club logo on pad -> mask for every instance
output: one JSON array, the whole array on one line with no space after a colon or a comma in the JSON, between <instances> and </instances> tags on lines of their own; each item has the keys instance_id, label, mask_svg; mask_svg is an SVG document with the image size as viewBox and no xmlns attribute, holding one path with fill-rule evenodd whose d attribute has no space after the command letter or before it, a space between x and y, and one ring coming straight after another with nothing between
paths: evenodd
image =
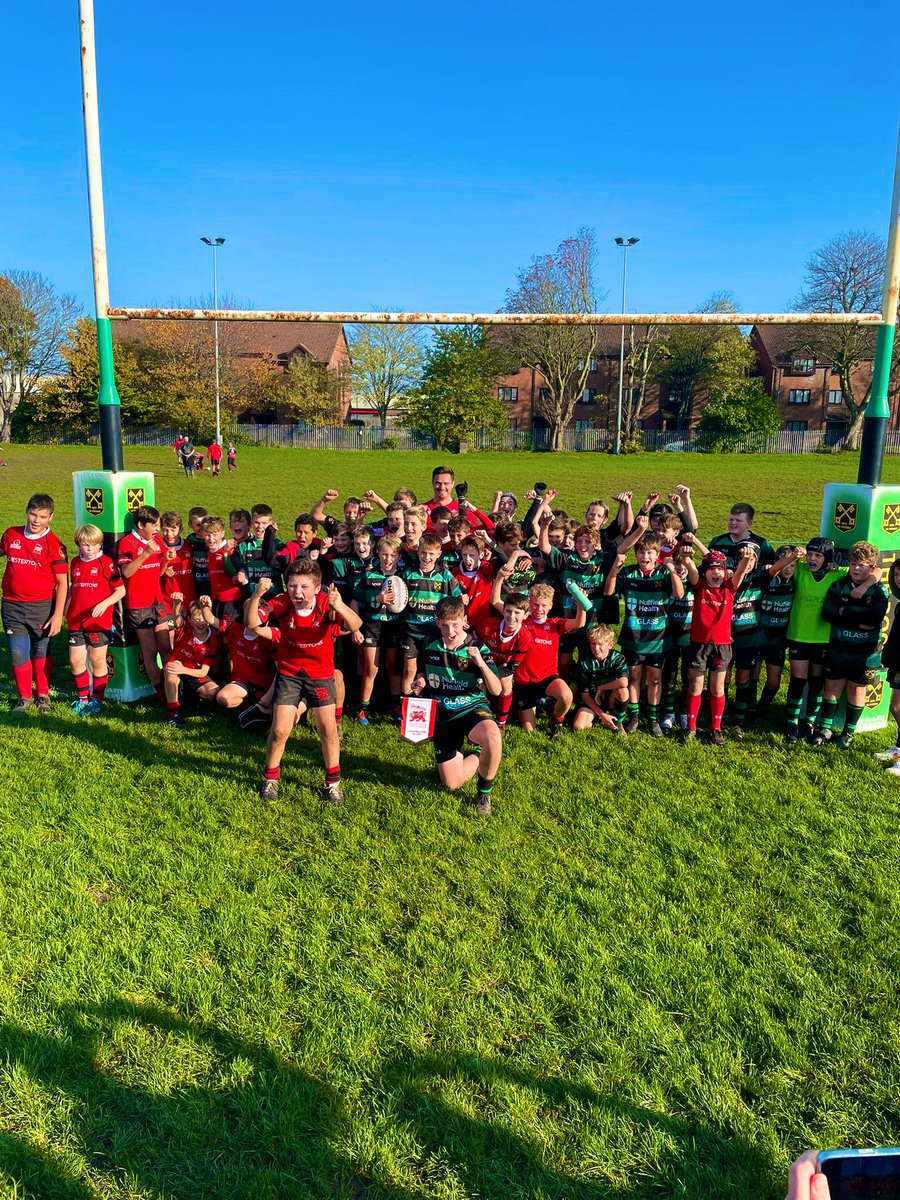
<instances>
[{"instance_id":1,"label":"club logo on pad","mask_svg":"<svg viewBox=\"0 0 900 1200\"><path fill-rule=\"evenodd\" d=\"M126 490L126 508L128 512L133 512L145 505L145 489L142 487L128 487Z\"/></svg>"},{"instance_id":2,"label":"club logo on pad","mask_svg":"<svg viewBox=\"0 0 900 1200\"><path fill-rule=\"evenodd\" d=\"M87 513L92 516L97 516L103 513L104 509L104 499L102 489L95 487L84 487L84 506Z\"/></svg>"},{"instance_id":3,"label":"club logo on pad","mask_svg":"<svg viewBox=\"0 0 900 1200\"><path fill-rule=\"evenodd\" d=\"M883 695L884 683L881 679L874 683L867 683L865 695L865 708L872 710L877 709L881 703Z\"/></svg>"},{"instance_id":4,"label":"club logo on pad","mask_svg":"<svg viewBox=\"0 0 900 1200\"><path fill-rule=\"evenodd\" d=\"M893 535L900 531L900 503L884 504L882 519L882 529L886 534Z\"/></svg>"},{"instance_id":5,"label":"club logo on pad","mask_svg":"<svg viewBox=\"0 0 900 1200\"><path fill-rule=\"evenodd\" d=\"M855 528L857 521L857 514L858 506L856 502L836 502L834 512L833 521L834 527L842 532L847 532L851 531Z\"/></svg>"}]
</instances>

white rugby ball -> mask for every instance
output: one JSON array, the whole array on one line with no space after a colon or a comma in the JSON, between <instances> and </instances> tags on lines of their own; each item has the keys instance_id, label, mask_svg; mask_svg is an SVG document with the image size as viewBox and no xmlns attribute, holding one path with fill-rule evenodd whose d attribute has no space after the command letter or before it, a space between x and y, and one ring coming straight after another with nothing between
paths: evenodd
<instances>
[{"instance_id":1,"label":"white rugby ball","mask_svg":"<svg viewBox=\"0 0 900 1200\"><path fill-rule=\"evenodd\" d=\"M392 598L383 605L390 613L399 614L408 604L408 588L403 578L398 575L392 575L385 579L381 589L383 595L389 589Z\"/></svg>"}]
</instances>

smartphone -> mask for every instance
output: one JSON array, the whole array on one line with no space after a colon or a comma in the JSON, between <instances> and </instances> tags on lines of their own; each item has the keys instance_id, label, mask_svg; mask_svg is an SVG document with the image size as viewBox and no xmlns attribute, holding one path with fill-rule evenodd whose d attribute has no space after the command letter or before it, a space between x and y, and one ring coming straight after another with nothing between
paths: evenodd
<instances>
[{"instance_id":1,"label":"smartphone","mask_svg":"<svg viewBox=\"0 0 900 1200\"><path fill-rule=\"evenodd\" d=\"M548 485L544 482L537 482L533 490L539 494L544 492L548 490Z\"/></svg>"},{"instance_id":2,"label":"smartphone","mask_svg":"<svg viewBox=\"0 0 900 1200\"><path fill-rule=\"evenodd\" d=\"M900 1200L900 1147L881 1147L877 1148L826 1150L818 1154L818 1169L826 1176L832 1200Z\"/></svg>"}]
</instances>

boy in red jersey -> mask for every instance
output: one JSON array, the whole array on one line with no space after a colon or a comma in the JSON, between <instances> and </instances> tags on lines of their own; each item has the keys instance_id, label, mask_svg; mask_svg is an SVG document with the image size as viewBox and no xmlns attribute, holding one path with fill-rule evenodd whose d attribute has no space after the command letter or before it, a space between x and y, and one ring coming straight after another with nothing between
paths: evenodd
<instances>
[{"instance_id":1,"label":"boy in red jersey","mask_svg":"<svg viewBox=\"0 0 900 1200\"><path fill-rule=\"evenodd\" d=\"M220 468L222 456L222 445L214 441L208 446L208 455L210 466L213 476L218 476L220 473Z\"/></svg>"},{"instance_id":2,"label":"boy in red jersey","mask_svg":"<svg viewBox=\"0 0 900 1200\"><path fill-rule=\"evenodd\" d=\"M271 688L275 678L274 643L269 639L262 638L241 621L223 621L219 621L219 630L223 632L229 657L229 681L219 689L216 695L217 703L227 709L237 708L244 704L259 705Z\"/></svg>"},{"instance_id":3,"label":"boy in red jersey","mask_svg":"<svg viewBox=\"0 0 900 1200\"><path fill-rule=\"evenodd\" d=\"M727 672L732 659L732 638L731 625L735 594L750 567L756 560L756 552L745 545L739 552L737 567L733 574L728 572L726 555L718 551L709 551L700 562L699 570L687 556L684 561L689 583L694 594L688 663L688 689L686 699L687 727L683 736L686 742L696 739L696 725L700 707L705 675L709 671L711 729L710 742L718 747L725 743L721 725L725 704L725 688ZM685 533L682 539L690 544L693 536Z\"/></svg>"},{"instance_id":4,"label":"boy in red jersey","mask_svg":"<svg viewBox=\"0 0 900 1200\"><path fill-rule=\"evenodd\" d=\"M259 580L247 604L246 625L260 636L275 643L277 672L272 725L267 743L265 773L260 793L261 799L273 801L278 799L281 760L301 703L305 702L312 711L322 750L325 770L324 798L328 803L341 804L344 798L340 780L340 745L335 717L336 695L334 648L342 623L352 634L362 626L361 618L343 603L336 588L321 590L322 574L318 563L307 558L290 565L285 573L285 593L276 597L266 605L266 615L279 621L277 628L261 624L260 599L272 585L266 576Z\"/></svg>"},{"instance_id":5,"label":"boy in red jersey","mask_svg":"<svg viewBox=\"0 0 900 1200\"><path fill-rule=\"evenodd\" d=\"M161 515L161 537L166 549L166 561L161 577L161 588L167 611L171 615L174 627L173 603L172 596L178 591L184 598L183 603L189 605L197 596L194 578L194 556L190 542L182 537L182 519L178 513L169 511Z\"/></svg>"},{"instance_id":6,"label":"boy in red jersey","mask_svg":"<svg viewBox=\"0 0 900 1200\"><path fill-rule=\"evenodd\" d=\"M142 654L145 671L160 700L164 700L162 673L157 663L157 654L165 664L171 650L169 619L161 592L161 574L166 562L166 549L159 535L161 515L153 506L142 506L133 513L134 530L120 539L117 546L117 564L126 589L125 601L126 619L130 628L135 632Z\"/></svg>"},{"instance_id":7,"label":"boy in red jersey","mask_svg":"<svg viewBox=\"0 0 900 1200\"><path fill-rule=\"evenodd\" d=\"M503 617L490 615L478 629L479 636L490 651L490 661L495 666L502 690L499 696L493 697L493 706L500 731L505 730L513 697L513 680L515 672L520 666L532 644L532 633L523 625L529 610L529 600L527 594L512 592L503 601Z\"/></svg>"},{"instance_id":8,"label":"boy in red jersey","mask_svg":"<svg viewBox=\"0 0 900 1200\"><path fill-rule=\"evenodd\" d=\"M208 700L214 700L218 691L218 685L208 677L220 654L222 641L212 609L210 596L201 596L187 606L187 620L184 619L183 597L177 592L173 596L176 631L172 654L165 667L164 680L168 724L175 729L185 729L185 724L181 712L181 695L183 686L191 688L197 697Z\"/></svg>"},{"instance_id":9,"label":"boy in red jersey","mask_svg":"<svg viewBox=\"0 0 900 1200\"><path fill-rule=\"evenodd\" d=\"M24 526L8 528L0 539L0 553L7 561L2 582L2 620L8 641L14 679L19 698L12 711L16 713L24 712L33 705L32 688L35 687L37 712L45 713L51 709L49 639L58 633L62 623L68 584L67 554L65 547L50 529L55 504L49 495L37 493L27 503Z\"/></svg>"},{"instance_id":10,"label":"boy in red jersey","mask_svg":"<svg viewBox=\"0 0 900 1200\"><path fill-rule=\"evenodd\" d=\"M580 601L576 618L554 618L549 615L554 602L554 589L546 584L535 584L529 591L530 614L523 625L532 636L532 643L519 666L514 672L515 694L518 703L520 724L526 732L534 732L537 705L545 696L553 700L554 708L550 718L551 738L562 736L565 717L572 703L572 691L558 673L559 644L561 635L582 627L586 624L586 609ZM503 603L500 598L504 584L516 569L514 562L509 561L497 572L492 595L494 609L503 612Z\"/></svg>"},{"instance_id":11,"label":"boy in red jersey","mask_svg":"<svg viewBox=\"0 0 900 1200\"><path fill-rule=\"evenodd\" d=\"M100 713L108 680L107 648L111 638L114 607L126 594L116 563L102 552L103 532L92 523L77 527L74 538L78 551L70 566L71 581L66 606L70 666L73 674L77 698L71 707L75 715L94 716Z\"/></svg>"},{"instance_id":12,"label":"boy in red jersey","mask_svg":"<svg viewBox=\"0 0 900 1200\"><path fill-rule=\"evenodd\" d=\"M243 596L241 584L229 574L226 565L226 560L234 549L234 544L225 539L225 525L222 517L208 516L201 523L200 532L206 544L207 554L207 569L209 577L209 593L212 598L213 610L217 616L224 616L231 620L240 619Z\"/></svg>"},{"instance_id":13,"label":"boy in red jersey","mask_svg":"<svg viewBox=\"0 0 900 1200\"><path fill-rule=\"evenodd\" d=\"M494 615L491 606L492 580L488 564L481 561L482 546L475 536L467 536L460 542L458 552L460 564L447 566L464 595L468 597L466 618L468 626L481 634L482 627L488 622L492 620ZM440 562L445 563L445 555Z\"/></svg>"}]
</instances>

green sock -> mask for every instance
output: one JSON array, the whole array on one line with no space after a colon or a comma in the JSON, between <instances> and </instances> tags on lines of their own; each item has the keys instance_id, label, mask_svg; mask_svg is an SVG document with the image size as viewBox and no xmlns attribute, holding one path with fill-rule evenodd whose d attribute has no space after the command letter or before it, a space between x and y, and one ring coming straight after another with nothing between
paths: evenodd
<instances>
[{"instance_id":1,"label":"green sock","mask_svg":"<svg viewBox=\"0 0 900 1200\"><path fill-rule=\"evenodd\" d=\"M658 720L658 712L659 708L658 704L653 704L647 703L647 717L652 722Z\"/></svg>"},{"instance_id":2,"label":"green sock","mask_svg":"<svg viewBox=\"0 0 900 1200\"><path fill-rule=\"evenodd\" d=\"M629 701L627 705L627 710L629 718L632 717L639 717L640 713L639 703Z\"/></svg>"},{"instance_id":3,"label":"green sock","mask_svg":"<svg viewBox=\"0 0 900 1200\"><path fill-rule=\"evenodd\" d=\"M818 727L825 731L831 730L833 726L838 704L837 699L825 699L821 702Z\"/></svg>"},{"instance_id":4,"label":"green sock","mask_svg":"<svg viewBox=\"0 0 900 1200\"><path fill-rule=\"evenodd\" d=\"M487 781L479 774L477 777L477 795L491 796L494 780Z\"/></svg>"},{"instance_id":5,"label":"green sock","mask_svg":"<svg viewBox=\"0 0 900 1200\"><path fill-rule=\"evenodd\" d=\"M370 705L370 700L361 700L361 708L364 712Z\"/></svg>"},{"instance_id":6,"label":"green sock","mask_svg":"<svg viewBox=\"0 0 900 1200\"><path fill-rule=\"evenodd\" d=\"M855 733L856 728L863 710L863 706L854 706L846 704L846 718L843 732L845 735Z\"/></svg>"}]
</instances>

